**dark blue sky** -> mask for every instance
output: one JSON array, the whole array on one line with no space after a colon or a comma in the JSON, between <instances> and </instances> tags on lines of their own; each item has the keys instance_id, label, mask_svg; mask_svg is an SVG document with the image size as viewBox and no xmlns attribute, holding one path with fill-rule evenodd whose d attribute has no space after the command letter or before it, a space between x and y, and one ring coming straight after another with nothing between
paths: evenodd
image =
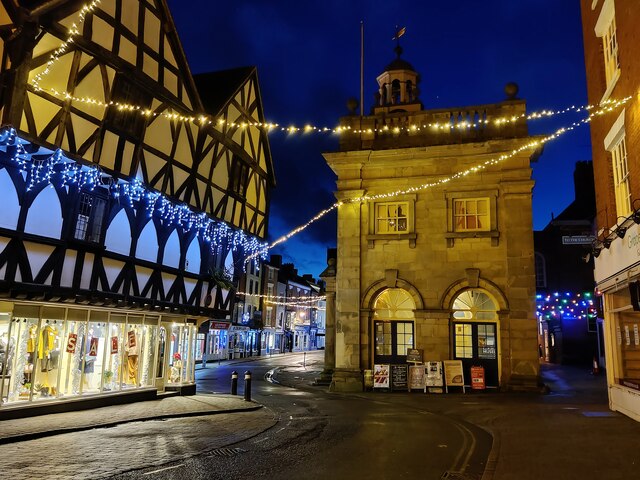
<instances>
[{"instance_id":1,"label":"dark blue sky","mask_svg":"<svg viewBox=\"0 0 640 480\"><path fill-rule=\"evenodd\" d=\"M171 10L193 73L257 65L266 119L281 124L336 126L340 116L347 114L346 99L359 96L360 20L365 21L365 113L369 112L377 85L375 78L394 57L392 36L396 24L408 28L402 40L403 56L421 74L420 97L426 109L492 103L504 100L504 84L514 80L520 87L519 97L527 100L528 112L587 103L579 4L578 0L461 0L450 2L387 0L236 0L225 2L213 0L167 0ZM337 140L331 136L309 135L288 136L279 132L270 134L277 184L271 203L270 236L272 240L303 223L334 202L335 178L320 153L337 149ZM547 145L534 170L534 229L542 229L554 214L560 213L573 199L572 173L576 161L591 159L588 127L583 127ZM300 272L317 275L325 268L325 248L335 246L335 216L330 216L273 250L296 264ZM530 122L530 133L546 134L581 117L574 115Z\"/></svg>"}]
</instances>

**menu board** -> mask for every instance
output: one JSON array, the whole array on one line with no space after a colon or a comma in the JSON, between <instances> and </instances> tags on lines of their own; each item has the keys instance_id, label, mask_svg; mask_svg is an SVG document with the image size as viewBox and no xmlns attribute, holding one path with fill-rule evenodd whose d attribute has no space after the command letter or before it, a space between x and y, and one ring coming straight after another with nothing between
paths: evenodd
<instances>
[{"instance_id":1,"label":"menu board","mask_svg":"<svg viewBox=\"0 0 640 480\"><path fill-rule=\"evenodd\" d=\"M409 365L409 392L413 389L425 389L425 369L424 365Z\"/></svg>"},{"instance_id":2,"label":"menu board","mask_svg":"<svg viewBox=\"0 0 640 480\"><path fill-rule=\"evenodd\" d=\"M408 365L404 364L398 365L391 365L391 374L392 390L408 390Z\"/></svg>"},{"instance_id":3,"label":"menu board","mask_svg":"<svg viewBox=\"0 0 640 480\"><path fill-rule=\"evenodd\" d=\"M385 365L375 364L373 374L374 381L373 388L389 388L390 384L390 365Z\"/></svg>"}]
</instances>

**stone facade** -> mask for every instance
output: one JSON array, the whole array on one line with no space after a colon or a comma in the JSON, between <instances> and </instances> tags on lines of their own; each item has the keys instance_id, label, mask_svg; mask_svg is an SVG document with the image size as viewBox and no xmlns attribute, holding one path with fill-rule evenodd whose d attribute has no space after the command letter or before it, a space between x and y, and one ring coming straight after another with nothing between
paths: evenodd
<instances>
[{"instance_id":1,"label":"stone facade","mask_svg":"<svg viewBox=\"0 0 640 480\"><path fill-rule=\"evenodd\" d=\"M362 370L374 368L377 341L374 335L376 301L386 289L401 289L409 295L415 307L412 316L412 347L424 350L424 360L454 359L452 307L459 294L470 289L485 292L495 303L494 321L497 332L497 368L500 388L536 386L539 369L535 307L535 282L531 195L533 186L530 162L536 151L535 140L527 135L525 121L508 124L503 132L489 123L465 127L466 134L454 126L447 134L425 125L425 119L454 118L454 113L442 110L407 111L399 104L365 117L344 117L340 126L351 128L343 136L340 151L323 155L337 176L337 199L343 202L338 209L337 269L335 283L335 365L333 389L343 391L362 390ZM454 202L460 199L485 199L491 224L479 231L458 231L453 216ZM382 202L403 202L406 216L398 232L378 232L376 225L380 221L376 208ZM490 112L495 116L523 114L526 104L519 100L509 100L498 104L472 107L465 110L493 122ZM519 153L494 164L493 160L520 149ZM390 192L403 192L388 198L375 197ZM447 181L442 181L470 169L469 173Z\"/></svg>"}]
</instances>

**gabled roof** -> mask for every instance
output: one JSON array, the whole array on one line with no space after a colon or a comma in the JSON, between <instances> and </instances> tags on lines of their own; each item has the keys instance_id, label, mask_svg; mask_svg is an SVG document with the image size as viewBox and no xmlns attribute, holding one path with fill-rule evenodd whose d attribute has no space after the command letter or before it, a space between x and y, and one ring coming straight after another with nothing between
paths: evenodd
<instances>
[{"instance_id":1,"label":"gabled roof","mask_svg":"<svg viewBox=\"0 0 640 480\"><path fill-rule=\"evenodd\" d=\"M206 112L212 115L219 114L238 91L249 79L256 71L256 67L249 66L226 70L199 74L193 76L195 84Z\"/></svg>"}]
</instances>

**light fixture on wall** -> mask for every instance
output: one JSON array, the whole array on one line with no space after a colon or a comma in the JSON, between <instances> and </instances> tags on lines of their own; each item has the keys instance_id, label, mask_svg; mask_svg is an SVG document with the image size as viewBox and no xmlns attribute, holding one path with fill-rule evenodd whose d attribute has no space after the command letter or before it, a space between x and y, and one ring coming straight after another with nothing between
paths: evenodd
<instances>
[{"instance_id":1,"label":"light fixture on wall","mask_svg":"<svg viewBox=\"0 0 640 480\"><path fill-rule=\"evenodd\" d=\"M609 249L611 245L612 241L609 237L605 237L602 241L602 246L603 244L604 248Z\"/></svg>"},{"instance_id":2,"label":"light fixture on wall","mask_svg":"<svg viewBox=\"0 0 640 480\"><path fill-rule=\"evenodd\" d=\"M595 246L594 246L592 250L592 254L594 258L596 258L600 255L601 249L601 247Z\"/></svg>"}]
</instances>

